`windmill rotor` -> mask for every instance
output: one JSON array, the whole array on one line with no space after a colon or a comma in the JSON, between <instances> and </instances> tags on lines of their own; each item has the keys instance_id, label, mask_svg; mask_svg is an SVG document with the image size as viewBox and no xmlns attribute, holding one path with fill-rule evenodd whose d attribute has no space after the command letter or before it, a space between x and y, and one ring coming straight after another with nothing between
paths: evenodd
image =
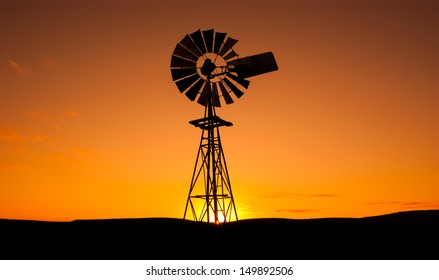
<instances>
[{"instance_id":1,"label":"windmill rotor","mask_svg":"<svg viewBox=\"0 0 439 280\"><path fill-rule=\"evenodd\" d=\"M210 87L212 95L216 100L214 107L221 107L221 103L230 104L234 103L236 99L241 97L249 87L250 81L245 78L251 77L268 72L277 70L277 65L272 52L248 57L240 58L233 48L239 40L227 36L227 33L217 32L212 29L208 30L198 30L190 34L185 35L183 39L177 43L171 57L171 72L172 78L180 92L185 94L192 101L196 101L203 106L207 106L208 99L203 96Z\"/></svg>"}]
</instances>

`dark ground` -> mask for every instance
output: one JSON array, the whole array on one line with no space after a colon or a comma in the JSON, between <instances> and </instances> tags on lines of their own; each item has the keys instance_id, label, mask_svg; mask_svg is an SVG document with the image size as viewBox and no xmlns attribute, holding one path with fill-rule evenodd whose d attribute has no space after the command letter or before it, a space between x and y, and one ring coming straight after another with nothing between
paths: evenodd
<instances>
[{"instance_id":1,"label":"dark ground","mask_svg":"<svg viewBox=\"0 0 439 280\"><path fill-rule=\"evenodd\" d=\"M404 260L418 260L439 259L439 210L401 212L379 216L360 218L335 218L296 220L292 219L252 219L221 225L214 225L170 218L123 219L91 220L78 220L70 222L54 222L11 220L0 220L0 232L1 240L0 259L43 259L47 260L60 259L72 260L83 259L123 260L148 259L296 259L310 260L329 259L383 260L387 259Z\"/></svg>"}]
</instances>

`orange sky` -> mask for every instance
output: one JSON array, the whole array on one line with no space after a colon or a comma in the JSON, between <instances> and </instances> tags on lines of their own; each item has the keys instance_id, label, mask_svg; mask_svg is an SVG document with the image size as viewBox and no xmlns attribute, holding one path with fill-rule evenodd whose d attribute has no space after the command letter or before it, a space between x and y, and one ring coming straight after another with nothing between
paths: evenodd
<instances>
[{"instance_id":1,"label":"orange sky","mask_svg":"<svg viewBox=\"0 0 439 280\"><path fill-rule=\"evenodd\" d=\"M170 75L170 57L176 45L187 33L212 28L239 40L234 49L241 57L272 51L279 66L278 71L251 78L251 84L243 97L235 103L217 110L217 115L235 125L220 130L239 218L270 217L306 218L329 217L358 217L416 209L439 209L439 83L438 79L439 51L439 6L436 1L414 0L340 1L315 0L225 1L152 1L114 0L42 1L4 0L0 4L0 218L52 220L90 219L95 218L182 217L201 132L187 122L203 116L203 107L180 94Z\"/></svg>"}]
</instances>

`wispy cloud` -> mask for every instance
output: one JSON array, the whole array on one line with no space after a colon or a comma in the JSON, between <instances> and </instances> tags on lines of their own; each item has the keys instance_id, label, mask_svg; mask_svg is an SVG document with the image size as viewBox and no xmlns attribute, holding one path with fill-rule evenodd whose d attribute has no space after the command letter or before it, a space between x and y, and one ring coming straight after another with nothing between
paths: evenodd
<instances>
[{"instance_id":1,"label":"wispy cloud","mask_svg":"<svg viewBox=\"0 0 439 280\"><path fill-rule=\"evenodd\" d=\"M27 141L26 137L14 130L6 128L0 128L0 140L4 141L5 142L15 142L13 143L21 142L25 142Z\"/></svg>"},{"instance_id":2,"label":"wispy cloud","mask_svg":"<svg viewBox=\"0 0 439 280\"><path fill-rule=\"evenodd\" d=\"M8 128L0 128L0 141L11 143L28 143L35 142L33 143L50 142L57 142L62 140L62 137L52 137L47 135L43 133L39 133L32 131L18 131L14 129ZM16 147L16 152L23 152L24 147Z\"/></svg>"},{"instance_id":3,"label":"wispy cloud","mask_svg":"<svg viewBox=\"0 0 439 280\"><path fill-rule=\"evenodd\" d=\"M51 67L55 66L55 60L52 58L48 57L44 57L42 60L43 65L47 67Z\"/></svg>"},{"instance_id":4,"label":"wispy cloud","mask_svg":"<svg viewBox=\"0 0 439 280\"><path fill-rule=\"evenodd\" d=\"M380 202L370 202L365 204L368 205L394 205L405 208L409 209L424 208L439 208L439 203L435 203L418 201L384 201Z\"/></svg>"},{"instance_id":5,"label":"wispy cloud","mask_svg":"<svg viewBox=\"0 0 439 280\"><path fill-rule=\"evenodd\" d=\"M60 116L58 113L56 117L56 115L48 111L44 110L34 110L26 112L26 115L30 118L44 123L49 125L54 128L60 128L60 125L56 119L58 118L58 120ZM76 111L72 110L65 110L60 113L63 117L71 119L76 119L81 117L81 114Z\"/></svg>"},{"instance_id":6,"label":"wispy cloud","mask_svg":"<svg viewBox=\"0 0 439 280\"><path fill-rule=\"evenodd\" d=\"M284 198L334 198L339 196L335 194L324 194L326 193L320 194L303 194L295 193L281 192L277 192L279 193L266 194L262 194L257 197L260 198L269 198L273 199Z\"/></svg>"},{"instance_id":7,"label":"wispy cloud","mask_svg":"<svg viewBox=\"0 0 439 280\"><path fill-rule=\"evenodd\" d=\"M28 150L28 149L22 146L11 146L6 149L6 151L18 154L23 154L27 152Z\"/></svg>"},{"instance_id":8,"label":"wispy cloud","mask_svg":"<svg viewBox=\"0 0 439 280\"><path fill-rule=\"evenodd\" d=\"M65 111L57 115L45 110L33 110L25 113L28 118L27 122L32 121L34 122L30 124L28 123L20 128L21 127L14 127L6 126L0 127L0 142L19 143L54 143L63 141L64 137L61 135L63 128L60 124L57 119L60 119L60 114L68 118L77 118L81 115L74 111ZM91 156L92 152L88 151L88 156ZM81 152L84 154L87 152L83 151Z\"/></svg>"},{"instance_id":9,"label":"wispy cloud","mask_svg":"<svg viewBox=\"0 0 439 280\"><path fill-rule=\"evenodd\" d=\"M17 170L22 169L24 166L18 164L6 163L0 163L0 170L8 170L6 171Z\"/></svg>"},{"instance_id":10,"label":"wispy cloud","mask_svg":"<svg viewBox=\"0 0 439 280\"><path fill-rule=\"evenodd\" d=\"M46 135L40 134L35 134L37 135L32 135L30 138L31 141L34 142L39 143L44 142L48 142L50 139L51 138Z\"/></svg>"},{"instance_id":11,"label":"wispy cloud","mask_svg":"<svg viewBox=\"0 0 439 280\"><path fill-rule=\"evenodd\" d=\"M370 205L393 205L391 204L395 205L398 205L402 203L401 201L384 201L380 202L369 202L365 204Z\"/></svg>"},{"instance_id":12,"label":"wispy cloud","mask_svg":"<svg viewBox=\"0 0 439 280\"><path fill-rule=\"evenodd\" d=\"M69 111L65 111L63 112L64 116L68 117L69 118L79 118L81 116L78 112L71 110L67 110Z\"/></svg>"},{"instance_id":13,"label":"wispy cloud","mask_svg":"<svg viewBox=\"0 0 439 280\"><path fill-rule=\"evenodd\" d=\"M37 120L51 126L51 127L55 128L59 128L60 126L52 117L50 113L48 111L42 110L34 110L26 113L27 116L35 120Z\"/></svg>"},{"instance_id":14,"label":"wispy cloud","mask_svg":"<svg viewBox=\"0 0 439 280\"><path fill-rule=\"evenodd\" d=\"M13 60L8 60L8 64L11 69L15 72L21 76L25 76L23 77L29 76L30 73L28 69L24 66L20 64Z\"/></svg>"},{"instance_id":15,"label":"wispy cloud","mask_svg":"<svg viewBox=\"0 0 439 280\"><path fill-rule=\"evenodd\" d=\"M321 210L311 209L278 209L276 210L273 211L279 213L279 212L294 213L303 213L318 212L322 212Z\"/></svg>"},{"instance_id":16,"label":"wispy cloud","mask_svg":"<svg viewBox=\"0 0 439 280\"><path fill-rule=\"evenodd\" d=\"M35 119L48 123L52 121L51 116L50 118L50 113L46 111L42 110L34 110L26 113L27 115L28 116L34 119Z\"/></svg>"}]
</instances>

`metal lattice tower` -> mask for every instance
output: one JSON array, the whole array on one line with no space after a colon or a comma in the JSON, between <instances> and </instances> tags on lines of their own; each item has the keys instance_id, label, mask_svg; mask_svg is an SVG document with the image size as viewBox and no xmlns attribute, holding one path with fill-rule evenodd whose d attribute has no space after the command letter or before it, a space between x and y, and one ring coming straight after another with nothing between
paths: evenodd
<instances>
[{"instance_id":1,"label":"metal lattice tower","mask_svg":"<svg viewBox=\"0 0 439 280\"><path fill-rule=\"evenodd\" d=\"M273 54L269 52L242 58L231 48L239 41L230 37L226 38L227 33L215 32L211 30L198 30L185 36L176 46L171 58L171 74L180 92L185 94L191 101L196 101L205 108L203 118L188 122L202 130L202 134L183 218L185 219L191 214L193 220L220 223L238 220L238 216L233 195L225 158L221 142L219 128L223 126L232 126L231 122L223 120L216 115L215 108L221 106L221 99L227 104L235 103L231 93L238 99L242 96L250 83L246 78L278 70Z\"/></svg>"},{"instance_id":2,"label":"metal lattice tower","mask_svg":"<svg viewBox=\"0 0 439 280\"><path fill-rule=\"evenodd\" d=\"M191 124L202 129L201 139L186 205L184 215L185 220L189 210L195 221L204 221L218 223L227 222L238 219L237 213L225 158L222 147L219 128L223 126L232 126L232 123L223 120L216 115L212 102L208 101L205 111L204 118L190 121ZM200 179L205 184L200 184L205 190L196 187ZM208 83L206 86L211 87Z\"/></svg>"}]
</instances>

